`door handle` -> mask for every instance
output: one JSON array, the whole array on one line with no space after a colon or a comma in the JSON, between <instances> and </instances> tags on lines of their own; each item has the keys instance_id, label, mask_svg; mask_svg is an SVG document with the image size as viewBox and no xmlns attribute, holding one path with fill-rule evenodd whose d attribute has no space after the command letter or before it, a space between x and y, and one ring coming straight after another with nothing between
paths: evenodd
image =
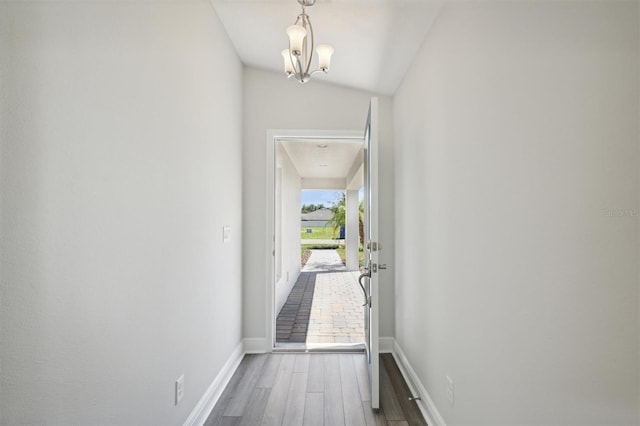
<instances>
[{"instance_id":1,"label":"door handle","mask_svg":"<svg viewBox=\"0 0 640 426\"><path fill-rule=\"evenodd\" d=\"M359 276L358 281L359 284L363 292L364 296L365 303L361 306L367 306L371 307L371 299L368 295L364 285L362 281L365 278L371 278L371 271L367 270Z\"/></svg>"}]
</instances>

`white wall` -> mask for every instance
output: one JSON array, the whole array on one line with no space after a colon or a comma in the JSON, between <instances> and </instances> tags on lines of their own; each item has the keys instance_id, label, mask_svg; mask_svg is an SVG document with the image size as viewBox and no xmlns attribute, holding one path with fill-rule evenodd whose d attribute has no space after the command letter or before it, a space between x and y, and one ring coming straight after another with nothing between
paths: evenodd
<instances>
[{"instance_id":1,"label":"white wall","mask_svg":"<svg viewBox=\"0 0 640 426\"><path fill-rule=\"evenodd\" d=\"M1 181L0 261L1 269L0 424L62 424L155 425L182 424L241 339L241 66L209 3L202 1L180 2L0 2L0 97ZM174 407L174 380L183 373L185 377L185 398ZM232 227L232 242L222 245L222 226Z\"/></svg>"},{"instance_id":2,"label":"white wall","mask_svg":"<svg viewBox=\"0 0 640 426\"><path fill-rule=\"evenodd\" d=\"M276 145L276 168L280 169L281 185L280 209L281 237L281 275L275 284L275 313L279 313L296 281L300 273L301 265L300 236L301 194L301 178L286 151L280 143Z\"/></svg>"},{"instance_id":3,"label":"white wall","mask_svg":"<svg viewBox=\"0 0 640 426\"><path fill-rule=\"evenodd\" d=\"M243 267L244 304L243 323L244 336L250 338L266 338L266 290L267 276L265 254L272 249L266 247L266 222L255 220L252 214L266 210L266 129L364 130L371 94L325 83L317 79L305 85L289 80L283 75L245 67L243 102L243 183L244 231L243 258L252 260ZM381 262L389 263L390 270L380 272L383 285L381 289L381 336L392 336L394 328L393 249L394 196L393 191L393 138L391 120L391 100L387 97L380 97L381 134L380 139L380 167L381 241L386 244L380 255Z\"/></svg>"},{"instance_id":4,"label":"white wall","mask_svg":"<svg viewBox=\"0 0 640 426\"><path fill-rule=\"evenodd\" d=\"M459 2L446 4L394 99L396 150L396 337L447 424L638 424L638 288L639 128L638 3L604 2ZM446 374L455 381L455 403L452 408L446 399ZM628 208L634 215L615 216Z\"/></svg>"}]
</instances>

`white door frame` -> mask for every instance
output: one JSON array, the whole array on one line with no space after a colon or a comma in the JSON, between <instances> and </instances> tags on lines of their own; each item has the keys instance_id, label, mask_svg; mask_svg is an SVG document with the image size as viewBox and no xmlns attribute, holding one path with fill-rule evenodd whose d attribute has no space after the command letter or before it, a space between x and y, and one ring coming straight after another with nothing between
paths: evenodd
<instances>
[{"instance_id":1,"label":"white door frame","mask_svg":"<svg viewBox=\"0 0 640 426\"><path fill-rule=\"evenodd\" d=\"M266 136L267 151L266 160L266 174L265 178L266 184L265 193L267 198L266 203L265 243L266 289L265 293L266 311L265 323L266 327L266 352L272 352L275 345L275 272L274 268L275 206L275 149L277 141L321 139L323 140L332 139L340 140L351 139L364 142L364 130L302 130L280 129L268 129Z\"/></svg>"}]
</instances>

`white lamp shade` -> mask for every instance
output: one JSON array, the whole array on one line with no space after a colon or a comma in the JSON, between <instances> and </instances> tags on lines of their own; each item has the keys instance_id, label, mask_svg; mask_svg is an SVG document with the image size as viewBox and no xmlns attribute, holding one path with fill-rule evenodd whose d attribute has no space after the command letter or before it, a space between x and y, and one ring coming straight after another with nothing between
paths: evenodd
<instances>
[{"instance_id":1,"label":"white lamp shade","mask_svg":"<svg viewBox=\"0 0 640 426\"><path fill-rule=\"evenodd\" d=\"M331 61L332 54L334 53L334 49L331 45L321 44L316 47L316 51L318 55L319 68L325 72L329 70Z\"/></svg>"},{"instance_id":2,"label":"white lamp shade","mask_svg":"<svg viewBox=\"0 0 640 426\"><path fill-rule=\"evenodd\" d=\"M295 72L291 59L289 51L289 49L285 49L281 51L284 61L284 69L285 73L290 74L296 73Z\"/></svg>"},{"instance_id":3,"label":"white lamp shade","mask_svg":"<svg viewBox=\"0 0 640 426\"><path fill-rule=\"evenodd\" d=\"M290 49L293 55L299 55L302 50L303 43L306 36L306 30L302 26L294 25L290 25L286 31L290 41Z\"/></svg>"}]
</instances>

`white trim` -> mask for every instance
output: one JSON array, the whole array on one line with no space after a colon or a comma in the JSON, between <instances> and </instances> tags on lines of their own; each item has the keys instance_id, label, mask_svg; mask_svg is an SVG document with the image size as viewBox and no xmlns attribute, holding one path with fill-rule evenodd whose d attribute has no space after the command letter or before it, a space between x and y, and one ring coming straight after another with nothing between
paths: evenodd
<instances>
[{"instance_id":1,"label":"white trim","mask_svg":"<svg viewBox=\"0 0 640 426\"><path fill-rule=\"evenodd\" d=\"M304 129L269 129L266 131L276 139L281 140L309 141L316 139L335 139L346 142L347 140L362 141L364 137L363 129L353 130L332 130Z\"/></svg>"},{"instance_id":2,"label":"white trim","mask_svg":"<svg viewBox=\"0 0 640 426\"><path fill-rule=\"evenodd\" d=\"M413 395L421 397L421 400L416 401L418 406L428 425L437 426L447 426L440 414L434 402L430 397L420 379L413 369L399 344L395 340L394 345L393 356L409 388Z\"/></svg>"},{"instance_id":3,"label":"white trim","mask_svg":"<svg viewBox=\"0 0 640 426\"><path fill-rule=\"evenodd\" d=\"M214 407L242 360L244 355L242 340L233 351L209 387L194 408L184 424L184 426L203 426Z\"/></svg>"},{"instance_id":4,"label":"white trim","mask_svg":"<svg viewBox=\"0 0 640 426\"><path fill-rule=\"evenodd\" d=\"M394 345L395 341L393 337L379 337L379 352L382 353L393 353L394 351Z\"/></svg>"},{"instance_id":5,"label":"white trim","mask_svg":"<svg viewBox=\"0 0 640 426\"><path fill-rule=\"evenodd\" d=\"M259 354L264 353L271 352L270 348L265 338L244 338L243 341L244 354Z\"/></svg>"},{"instance_id":6,"label":"white trim","mask_svg":"<svg viewBox=\"0 0 640 426\"><path fill-rule=\"evenodd\" d=\"M275 275L274 271L275 251L275 186L275 147L276 135L281 133L277 130L272 130L267 130L266 149L266 166L265 187L266 205L265 217L266 221L265 226L265 258L266 262L265 269L266 272L265 281L266 286L265 291L265 338L271 347L275 342Z\"/></svg>"}]
</instances>

